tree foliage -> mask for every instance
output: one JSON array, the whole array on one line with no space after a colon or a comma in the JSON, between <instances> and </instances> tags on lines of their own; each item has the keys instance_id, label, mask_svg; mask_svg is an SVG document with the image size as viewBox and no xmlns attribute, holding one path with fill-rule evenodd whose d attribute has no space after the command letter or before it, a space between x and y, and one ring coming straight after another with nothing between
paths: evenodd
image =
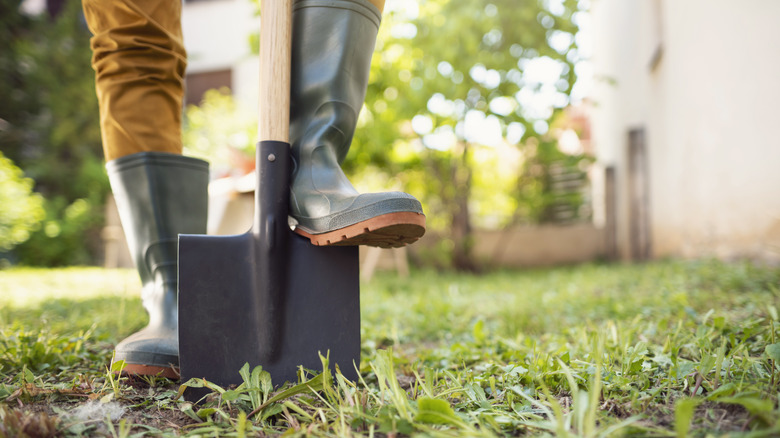
<instances>
[{"instance_id":1,"label":"tree foliage","mask_svg":"<svg viewBox=\"0 0 780 438\"><path fill-rule=\"evenodd\" d=\"M184 113L183 138L185 154L202 158L209 161L213 172L220 176L237 171L244 173L254 168L255 143L257 139L257 124L256 115L242 106L232 96L228 88L208 90L199 105L188 105Z\"/></svg>"},{"instance_id":2,"label":"tree foliage","mask_svg":"<svg viewBox=\"0 0 780 438\"><path fill-rule=\"evenodd\" d=\"M89 34L82 17L80 1L67 1L56 16L48 14L29 16L19 11L20 0L0 0L1 20L0 33L2 48L0 52L0 143L6 156L18 164L35 183L35 190L45 197L46 218L43 227L13 251L20 263L39 265L93 264L97 258L98 228L102 225L103 205L109 189L103 163L98 110L94 86L94 73L90 66Z\"/></svg>"},{"instance_id":3,"label":"tree foliage","mask_svg":"<svg viewBox=\"0 0 780 438\"><path fill-rule=\"evenodd\" d=\"M579 59L576 42L578 2L574 0L532 0L519 2L515 0L431 0L405 3L406 8L386 14L372 69L372 79L355 144L357 151L346 165L356 171L372 163L392 176L408 190L423 199L432 229L445 235L451 264L458 269L475 269L470 252L475 180L491 180L477 174L494 170L476 167L475 154L484 149L494 149L503 144L514 144L522 151L529 138L549 141L549 121L566 106L576 79L574 65Z\"/></svg>"},{"instance_id":4,"label":"tree foliage","mask_svg":"<svg viewBox=\"0 0 780 438\"><path fill-rule=\"evenodd\" d=\"M32 192L33 180L24 177L23 172L9 159L0 152L0 203L3 207L0 211L0 252L9 250L18 244L25 241L29 238L30 232L36 230L44 216L43 199L40 195Z\"/></svg>"}]
</instances>

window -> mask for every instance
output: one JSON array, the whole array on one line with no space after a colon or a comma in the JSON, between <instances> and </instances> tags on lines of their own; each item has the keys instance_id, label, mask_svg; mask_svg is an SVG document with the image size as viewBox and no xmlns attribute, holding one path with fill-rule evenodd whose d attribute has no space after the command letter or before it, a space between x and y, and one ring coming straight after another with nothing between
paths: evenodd
<instances>
[{"instance_id":1,"label":"window","mask_svg":"<svg viewBox=\"0 0 780 438\"><path fill-rule=\"evenodd\" d=\"M224 87L232 89L232 70L229 69L211 71L188 74L185 81L186 85L185 103L198 105L201 102L206 91L213 89L218 89Z\"/></svg>"}]
</instances>

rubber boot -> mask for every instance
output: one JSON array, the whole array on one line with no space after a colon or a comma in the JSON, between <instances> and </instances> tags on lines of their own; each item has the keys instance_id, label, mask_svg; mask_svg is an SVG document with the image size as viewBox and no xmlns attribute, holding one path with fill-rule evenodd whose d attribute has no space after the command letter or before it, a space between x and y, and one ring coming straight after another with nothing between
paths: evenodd
<instances>
[{"instance_id":1,"label":"rubber boot","mask_svg":"<svg viewBox=\"0 0 780 438\"><path fill-rule=\"evenodd\" d=\"M129 374L156 375L178 379L178 359L177 258L179 234L206 234L207 216L208 163L198 159L160 152L143 152L122 157L107 163L108 175L127 241L142 283L142 302L149 315L149 324L143 329L120 342L115 348L114 361L125 360L124 372Z\"/></svg>"},{"instance_id":2,"label":"rubber boot","mask_svg":"<svg viewBox=\"0 0 780 438\"><path fill-rule=\"evenodd\" d=\"M346 177L340 166L347 154L352 140L359 113L365 98L371 59L381 18L377 8L366 0L298 0L293 5L293 22L290 137L294 167L291 191L290 224L296 233L307 237L316 245L366 245L384 247L400 247L415 241L425 233L425 219L420 202L412 196L401 192L359 194Z\"/></svg>"}]
</instances>

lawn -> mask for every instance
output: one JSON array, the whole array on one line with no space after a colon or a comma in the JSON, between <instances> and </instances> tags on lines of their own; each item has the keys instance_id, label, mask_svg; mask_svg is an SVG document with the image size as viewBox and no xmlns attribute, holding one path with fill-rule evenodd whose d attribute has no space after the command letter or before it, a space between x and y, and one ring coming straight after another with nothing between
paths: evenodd
<instances>
[{"instance_id":1,"label":"lawn","mask_svg":"<svg viewBox=\"0 0 780 438\"><path fill-rule=\"evenodd\" d=\"M543 270L494 272L479 276L418 270L405 280L385 273L362 285L362 357L359 382L346 381L340 374L313 370L297 384L271 389L262 370L241 370L245 383L237 388L216 388L204 403L196 406L177 397L179 384L162 378L135 379L118 378L108 370L113 343L144 325L146 319L138 297L138 281L133 271L78 268L54 270L12 268L0 271L0 436L128 436L149 434L203 436L311 435L318 436L448 436L545 435L568 436L780 436L778 401L780 346L777 306L780 301L780 270L748 264L707 261L665 261L642 265L591 265Z\"/></svg>"}]
</instances>

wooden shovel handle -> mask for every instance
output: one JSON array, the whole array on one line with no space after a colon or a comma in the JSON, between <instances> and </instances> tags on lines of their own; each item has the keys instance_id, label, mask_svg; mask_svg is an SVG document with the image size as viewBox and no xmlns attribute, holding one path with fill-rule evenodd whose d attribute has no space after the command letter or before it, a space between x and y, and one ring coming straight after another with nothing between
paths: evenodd
<instances>
[{"instance_id":1,"label":"wooden shovel handle","mask_svg":"<svg viewBox=\"0 0 780 438\"><path fill-rule=\"evenodd\" d=\"M291 62L292 8L292 0L261 0L260 62L259 115L258 133L260 141L277 141L289 143L290 76Z\"/></svg>"}]
</instances>

